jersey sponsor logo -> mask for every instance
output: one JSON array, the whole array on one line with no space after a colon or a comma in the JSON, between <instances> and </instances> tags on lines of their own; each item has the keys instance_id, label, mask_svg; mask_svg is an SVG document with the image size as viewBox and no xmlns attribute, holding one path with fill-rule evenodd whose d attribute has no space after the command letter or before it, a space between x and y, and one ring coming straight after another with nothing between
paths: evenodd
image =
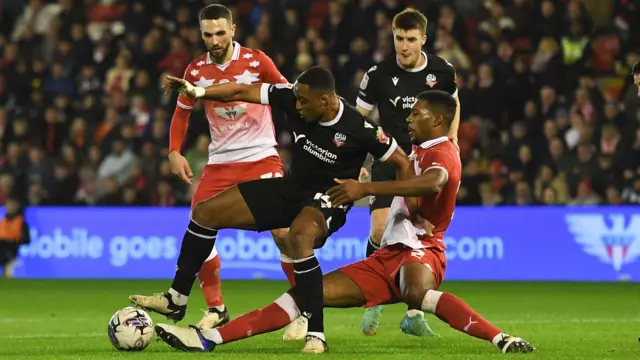
<instances>
[{"instance_id":1,"label":"jersey sponsor logo","mask_svg":"<svg viewBox=\"0 0 640 360\"><path fill-rule=\"evenodd\" d=\"M394 86L396 86L399 80L399 78L397 77L393 77L392 80Z\"/></svg>"},{"instance_id":2,"label":"jersey sponsor logo","mask_svg":"<svg viewBox=\"0 0 640 360\"><path fill-rule=\"evenodd\" d=\"M640 215L632 215L627 222L624 214L612 214L608 216L609 226L603 214L570 214L565 217L569 230L573 234L575 241L583 247L583 251L590 255L596 256L601 262L612 265L618 273L625 264L629 264L637 260L640 256Z\"/></svg>"},{"instance_id":3,"label":"jersey sponsor logo","mask_svg":"<svg viewBox=\"0 0 640 360\"><path fill-rule=\"evenodd\" d=\"M245 103L232 106L216 107L214 109L215 113L222 119L229 121L233 121L240 117L246 113L247 104Z\"/></svg>"},{"instance_id":4,"label":"jersey sponsor logo","mask_svg":"<svg viewBox=\"0 0 640 360\"><path fill-rule=\"evenodd\" d=\"M425 254L423 250L418 249L411 251L411 256L414 257L415 257L420 260L422 259L422 258Z\"/></svg>"},{"instance_id":5,"label":"jersey sponsor logo","mask_svg":"<svg viewBox=\"0 0 640 360\"><path fill-rule=\"evenodd\" d=\"M360 86L361 90L366 90L367 86L368 86L369 76L365 73L361 81Z\"/></svg>"},{"instance_id":6,"label":"jersey sponsor logo","mask_svg":"<svg viewBox=\"0 0 640 360\"><path fill-rule=\"evenodd\" d=\"M334 135L334 139L333 141L336 146L339 147L345 144L346 140L346 135L339 132L338 132Z\"/></svg>"},{"instance_id":7,"label":"jersey sponsor logo","mask_svg":"<svg viewBox=\"0 0 640 360\"><path fill-rule=\"evenodd\" d=\"M379 142L383 144L388 144L390 143L390 139L386 134L381 127L378 127L376 135Z\"/></svg>"},{"instance_id":8,"label":"jersey sponsor logo","mask_svg":"<svg viewBox=\"0 0 640 360\"><path fill-rule=\"evenodd\" d=\"M429 87L433 88L437 83L437 79L435 75L433 74L428 74L426 78L426 83Z\"/></svg>"},{"instance_id":9,"label":"jersey sponsor logo","mask_svg":"<svg viewBox=\"0 0 640 360\"><path fill-rule=\"evenodd\" d=\"M299 135L294 132L294 142L297 144L301 139L305 139L304 145L302 145L303 149L313 156L324 162L331 164L335 163L337 159L337 155L336 155L329 151L315 144L308 139L305 134L299 134Z\"/></svg>"},{"instance_id":10,"label":"jersey sponsor logo","mask_svg":"<svg viewBox=\"0 0 640 360\"><path fill-rule=\"evenodd\" d=\"M306 138L306 135L305 134L301 134L299 135L295 132L293 132L294 136L294 143L296 143L302 138Z\"/></svg>"},{"instance_id":11,"label":"jersey sponsor logo","mask_svg":"<svg viewBox=\"0 0 640 360\"><path fill-rule=\"evenodd\" d=\"M412 108L417 99L415 97L411 96L404 96L406 97L397 96L397 97L393 99L389 99L389 100L393 105L393 106L397 108L399 107L403 110Z\"/></svg>"},{"instance_id":12,"label":"jersey sponsor logo","mask_svg":"<svg viewBox=\"0 0 640 360\"><path fill-rule=\"evenodd\" d=\"M275 87L279 89L285 89L283 88L291 89L293 88L293 84L289 83L278 83L280 84L275 84Z\"/></svg>"}]
</instances>

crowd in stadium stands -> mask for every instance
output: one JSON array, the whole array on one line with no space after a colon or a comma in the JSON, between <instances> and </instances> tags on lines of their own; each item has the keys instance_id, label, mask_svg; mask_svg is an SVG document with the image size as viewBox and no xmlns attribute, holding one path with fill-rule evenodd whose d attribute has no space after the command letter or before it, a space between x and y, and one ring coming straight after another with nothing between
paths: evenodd
<instances>
[{"instance_id":1,"label":"crowd in stadium stands","mask_svg":"<svg viewBox=\"0 0 640 360\"><path fill-rule=\"evenodd\" d=\"M464 173L458 204L464 205L640 204L640 101L629 72L630 66L640 59L640 21L640 7L631 0L454 0L450 1L352 0L239 0L222 2L234 10L237 42L266 52L290 82L311 65L329 67L338 79L339 94L354 103L362 75L371 65L394 53L390 19L409 4L421 10L429 18L427 50L451 62L457 70L463 122L459 134ZM165 74L180 76L191 59L204 51L196 14L207 1L12 0L0 3L0 204L8 197L17 197L26 205L141 205L164 206L188 205L192 189L174 178L167 160L168 128L177 98L161 94L159 83ZM197 178L207 160L208 124L201 108L192 114L185 153ZM282 159L287 164L291 137L281 114L274 114Z\"/></svg>"}]
</instances>

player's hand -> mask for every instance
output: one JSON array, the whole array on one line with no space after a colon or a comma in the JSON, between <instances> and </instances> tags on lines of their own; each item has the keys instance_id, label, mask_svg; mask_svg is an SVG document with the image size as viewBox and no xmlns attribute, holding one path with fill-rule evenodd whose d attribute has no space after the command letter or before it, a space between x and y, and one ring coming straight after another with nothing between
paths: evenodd
<instances>
[{"instance_id":1,"label":"player's hand","mask_svg":"<svg viewBox=\"0 0 640 360\"><path fill-rule=\"evenodd\" d=\"M369 171L364 167L363 166L360 170L360 173L357 181L364 182L369 179L370 175Z\"/></svg>"},{"instance_id":2,"label":"player's hand","mask_svg":"<svg viewBox=\"0 0 640 360\"><path fill-rule=\"evenodd\" d=\"M364 186L366 186L362 183L352 179L343 180L339 179L333 179L338 184L327 191L331 202L334 207L346 205L362 198L366 196Z\"/></svg>"},{"instance_id":3,"label":"player's hand","mask_svg":"<svg viewBox=\"0 0 640 360\"><path fill-rule=\"evenodd\" d=\"M433 236L433 229L436 227L431 223L423 218L418 214L414 214L411 219L413 223L414 226L422 229L425 231L426 235L430 237Z\"/></svg>"},{"instance_id":4,"label":"player's hand","mask_svg":"<svg viewBox=\"0 0 640 360\"><path fill-rule=\"evenodd\" d=\"M172 151L168 156L172 171L176 176L186 183L190 185L192 184L193 173L186 158L176 151Z\"/></svg>"},{"instance_id":5,"label":"player's hand","mask_svg":"<svg viewBox=\"0 0 640 360\"><path fill-rule=\"evenodd\" d=\"M162 86L166 94L176 91L180 94L188 98L196 99L204 95L204 88L194 86L190 83L184 79L172 76L166 76Z\"/></svg>"}]
</instances>

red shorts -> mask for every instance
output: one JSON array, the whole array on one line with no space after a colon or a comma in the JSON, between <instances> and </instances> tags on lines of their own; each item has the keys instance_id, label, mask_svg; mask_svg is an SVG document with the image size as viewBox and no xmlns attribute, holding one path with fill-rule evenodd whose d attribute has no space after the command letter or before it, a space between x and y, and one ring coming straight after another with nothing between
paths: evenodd
<instances>
[{"instance_id":1,"label":"red shorts","mask_svg":"<svg viewBox=\"0 0 640 360\"><path fill-rule=\"evenodd\" d=\"M262 178L283 177L283 166L278 156L271 156L254 162L243 162L220 164L209 164L205 166L192 197L191 207L193 208L197 203L210 198L230 187L237 184Z\"/></svg>"},{"instance_id":2,"label":"red shorts","mask_svg":"<svg viewBox=\"0 0 640 360\"><path fill-rule=\"evenodd\" d=\"M365 259L338 269L355 282L361 288L366 300L365 308L377 305L402 302L398 275L403 264L411 262L418 262L427 266L434 276L436 290L443 280L446 268L446 258L444 252L434 249L413 249L400 244L394 244L376 251L370 256Z\"/></svg>"}]
</instances>

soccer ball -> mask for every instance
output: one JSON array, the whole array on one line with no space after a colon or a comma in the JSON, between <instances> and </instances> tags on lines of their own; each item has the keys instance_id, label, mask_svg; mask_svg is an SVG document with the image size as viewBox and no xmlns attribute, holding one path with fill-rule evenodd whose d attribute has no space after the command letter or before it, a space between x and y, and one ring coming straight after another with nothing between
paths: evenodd
<instances>
[{"instance_id":1,"label":"soccer ball","mask_svg":"<svg viewBox=\"0 0 640 360\"><path fill-rule=\"evenodd\" d=\"M143 310L132 307L125 307L114 314L111 318L108 325L108 334L111 342L118 350L131 351L140 351L146 348L150 343L154 333L152 320L148 314Z\"/></svg>"}]
</instances>

